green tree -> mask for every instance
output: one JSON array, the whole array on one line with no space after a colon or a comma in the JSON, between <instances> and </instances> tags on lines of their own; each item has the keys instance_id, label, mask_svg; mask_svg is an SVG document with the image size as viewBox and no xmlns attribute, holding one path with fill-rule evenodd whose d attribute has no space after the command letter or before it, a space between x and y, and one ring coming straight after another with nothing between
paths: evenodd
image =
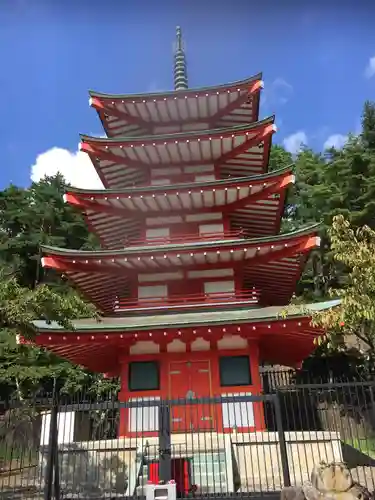
<instances>
[{"instance_id":1,"label":"green tree","mask_svg":"<svg viewBox=\"0 0 375 500\"><path fill-rule=\"evenodd\" d=\"M331 296L340 298L341 302L339 306L318 314L314 315L314 323L324 328L327 333L326 338L335 346L345 345L357 348L363 353L372 364L375 358L375 231L366 226L354 230L347 219L340 215L335 217L329 232L334 260L344 266L346 270L344 283L341 287L330 291Z\"/></svg>"},{"instance_id":2,"label":"green tree","mask_svg":"<svg viewBox=\"0 0 375 500\"><path fill-rule=\"evenodd\" d=\"M370 101L365 101L362 117L362 137L364 144L366 148L371 150L375 150L375 103Z\"/></svg>"},{"instance_id":3,"label":"green tree","mask_svg":"<svg viewBox=\"0 0 375 500\"><path fill-rule=\"evenodd\" d=\"M288 199L290 206L287 219L283 225L284 229L294 229L310 222L321 222L321 247L313 251L297 289L297 294L308 300L321 300L326 297L330 288L340 287L345 279L345 267L332 257L328 229L334 217L340 214L350 221L354 228L366 225L375 229L375 150L371 139L375 133L375 103L365 102L362 120L362 132L357 136L349 136L346 144L340 149L333 148L321 154L306 148L301 151L295 159L296 186ZM279 151L278 156L282 156Z\"/></svg>"},{"instance_id":4,"label":"green tree","mask_svg":"<svg viewBox=\"0 0 375 500\"><path fill-rule=\"evenodd\" d=\"M90 385L93 377L80 368L69 363L40 348L27 345L17 345L16 340L17 333L31 339L34 334L33 319L55 320L66 326L72 318L93 314L93 308L81 300L78 296L60 276L52 271L44 272L40 265L39 247L41 243L74 248L93 248L98 244L88 231L82 215L63 202L63 194L67 186L61 176L57 175L32 184L30 188L24 189L11 186L0 193L0 379L1 389L9 392L17 389L18 395L34 392L40 388L51 388L52 383L57 380L59 385L72 390L83 385Z\"/></svg>"},{"instance_id":5,"label":"green tree","mask_svg":"<svg viewBox=\"0 0 375 500\"><path fill-rule=\"evenodd\" d=\"M271 171L280 169L289 166L293 164L293 159L292 154L286 151L284 147L274 144L271 149L269 161L269 166L268 170Z\"/></svg>"},{"instance_id":6,"label":"green tree","mask_svg":"<svg viewBox=\"0 0 375 500\"><path fill-rule=\"evenodd\" d=\"M40 267L39 250L41 244L46 244L77 249L86 249L95 248L98 244L94 236L89 233L82 214L63 201L63 195L67 187L61 174L54 177L48 177L37 183L33 183L30 188L26 189L11 186L0 193L0 250L1 260L12 266L17 272L17 278L21 284L33 288L37 282L44 281L61 284L63 283L53 271L44 272Z\"/></svg>"},{"instance_id":7,"label":"green tree","mask_svg":"<svg viewBox=\"0 0 375 500\"><path fill-rule=\"evenodd\" d=\"M20 336L27 341L33 340L35 333L34 320L41 319L48 321L55 321L67 328L72 328L71 320L78 317L95 315L95 309L90 305L85 303L74 293L65 294L57 293L47 285L38 285L33 290L20 285L15 277L4 268L0 272L0 381L11 389L15 388L19 398L30 392L35 392L40 386L43 381L54 379L69 379L79 385L84 382L85 376L81 368L73 367L70 363L61 360L43 349L34 346L18 344L17 340Z\"/></svg>"}]
</instances>

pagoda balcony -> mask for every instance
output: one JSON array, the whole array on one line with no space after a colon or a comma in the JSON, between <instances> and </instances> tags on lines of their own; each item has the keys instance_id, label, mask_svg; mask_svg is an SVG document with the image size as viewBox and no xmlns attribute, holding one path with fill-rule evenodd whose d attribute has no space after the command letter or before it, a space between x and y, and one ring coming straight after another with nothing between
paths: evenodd
<instances>
[{"instance_id":1,"label":"pagoda balcony","mask_svg":"<svg viewBox=\"0 0 375 500\"><path fill-rule=\"evenodd\" d=\"M124 297L118 298L115 302L114 310L116 313L140 311L141 312L165 312L166 309L171 310L195 310L193 311L209 309L213 307L222 306L226 308L234 306L247 306L245 307L257 306L259 301L259 291L255 289L245 290L224 292L204 293L198 293L182 295L174 295L144 298L137 299Z\"/></svg>"},{"instance_id":2,"label":"pagoda balcony","mask_svg":"<svg viewBox=\"0 0 375 500\"><path fill-rule=\"evenodd\" d=\"M230 231L195 233L180 235L156 236L149 236L143 239L128 239L125 243L126 247L155 246L174 244L194 243L202 241L202 242L213 241L244 239L245 235L243 230L238 230L236 231Z\"/></svg>"}]
</instances>

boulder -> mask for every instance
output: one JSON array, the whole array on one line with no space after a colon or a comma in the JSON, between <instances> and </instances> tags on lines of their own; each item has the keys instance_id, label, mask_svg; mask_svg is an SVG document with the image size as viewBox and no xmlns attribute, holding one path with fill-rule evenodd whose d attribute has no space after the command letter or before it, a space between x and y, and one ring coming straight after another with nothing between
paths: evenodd
<instances>
[{"instance_id":1,"label":"boulder","mask_svg":"<svg viewBox=\"0 0 375 500\"><path fill-rule=\"evenodd\" d=\"M353 479L350 471L346 465L342 463L335 463L327 464L322 462L317 466L315 466L311 474L311 485L321 493L328 492L347 492L353 483Z\"/></svg>"},{"instance_id":2,"label":"boulder","mask_svg":"<svg viewBox=\"0 0 375 500\"><path fill-rule=\"evenodd\" d=\"M365 487L354 481L351 472L344 463L333 463L327 464L322 462L317 466L315 466L311 474L310 481L306 482L301 486L283 488L281 492L281 500L370 500L374 499L374 495Z\"/></svg>"}]
</instances>

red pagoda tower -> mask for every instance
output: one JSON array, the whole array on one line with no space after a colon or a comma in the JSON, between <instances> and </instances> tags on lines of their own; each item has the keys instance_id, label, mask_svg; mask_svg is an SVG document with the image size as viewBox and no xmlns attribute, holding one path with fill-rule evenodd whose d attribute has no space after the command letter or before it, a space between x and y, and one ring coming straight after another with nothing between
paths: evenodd
<instances>
[{"instance_id":1,"label":"red pagoda tower","mask_svg":"<svg viewBox=\"0 0 375 500\"><path fill-rule=\"evenodd\" d=\"M263 84L260 74L245 80L214 87L188 89L185 56L178 27L175 60L175 91L130 95L112 95L90 92L90 104L97 112L107 135L106 139L81 135L81 150L88 154L104 186L103 190L69 189L64 199L84 213L89 227L100 239L103 249L98 251L83 251L43 246L42 265L62 272L102 313L101 320L87 319L74 321L74 331L67 331L58 325L37 321L37 344L90 370L122 377L119 399L199 397L244 393L256 394L261 391L259 364L265 362L296 366L314 349L313 339L319 334L310 324L312 311L331 307L335 302L309 305L302 309L288 306L310 251L319 245L318 227L314 226L289 233L279 234L287 189L295 182L292 166L268 173L268 164L272 138L276 130L273 116L259 120L260 94ZM262 411L252 413L243 426L247 431L264 428ZM131 418L121 419L121 435L132 435ZM192 427L186 412L180 418L179 426ZM215 424L223 432L236 424L222 421ZM201 420L211 426L209 418Z\"/></svg>"}]
</instances>

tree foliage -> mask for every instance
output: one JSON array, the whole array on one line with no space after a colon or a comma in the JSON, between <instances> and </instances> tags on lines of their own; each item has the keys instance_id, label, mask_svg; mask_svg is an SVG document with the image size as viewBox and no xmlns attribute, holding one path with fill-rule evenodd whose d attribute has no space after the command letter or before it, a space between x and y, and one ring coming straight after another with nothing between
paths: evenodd
<instances>
[{"instance_id":1,"label":"tree foliage","mask_svg":"<svg viewBox=\"0 0 375 500\"><path fill-rule=\"evenodd\" d=\"M33 321L39 319L57 322L63 326L69 327L72 318L96 315L94 308L82 300L77 293L73 290L54 273L45 273L40 265L39 248L41 243L79 248L92 247L96 243L88 232L82 216L63 202L62 196L66 187L61 175L32 184L28 190L11 186L0 193L0 382L2 391L15 392L19 397L42 388L50 389L54 380L69 388L78 387L87 382L88 375L79 367L74 366L67 362L40 348L17 344L17 335L31 340L35 334Z\"/></svg>"},{"instance_id":2,"label":"tree foliage","mask_svg":"<svg viewBox=\"0 0 375 500\"><path fill-rule=\"evenodd\" d=\"M314 319L315 324L323 327L331 341L337 345L349 345L358 347L360 351L373 360L375 355L375 231L366 226L354 230L346 219L341 215L335 217L329 232L331 240L331 247L334 259L345 266L346 271L342 287L330 290L330 294L342 300L340 305L322 313L317 314Z\"/></svg>"}]
</instances>

